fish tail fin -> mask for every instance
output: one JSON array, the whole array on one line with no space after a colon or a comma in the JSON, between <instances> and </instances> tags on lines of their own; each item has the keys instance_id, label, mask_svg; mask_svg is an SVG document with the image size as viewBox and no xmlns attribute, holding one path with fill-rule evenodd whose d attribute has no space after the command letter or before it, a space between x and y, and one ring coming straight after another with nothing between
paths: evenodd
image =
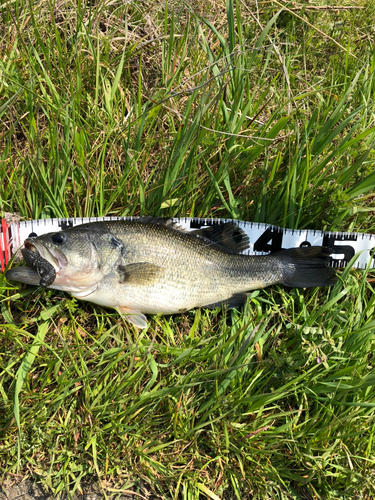
<instances>
[{"instance_id":1,"label":"fish tail fin","mask_svg":"<svg viewBox=\"0 0 375 500\"><path fill-rule=\"evenodd\" d=\"M277 253L277 257L281 259L283 271L283 275L282 284L289 287L302 287L331 286L335 284L338 279L334 268L328 266L330 260L330 256L333 252L331 248L320 246L293 248Z\"/></svg>"}]
</instances>

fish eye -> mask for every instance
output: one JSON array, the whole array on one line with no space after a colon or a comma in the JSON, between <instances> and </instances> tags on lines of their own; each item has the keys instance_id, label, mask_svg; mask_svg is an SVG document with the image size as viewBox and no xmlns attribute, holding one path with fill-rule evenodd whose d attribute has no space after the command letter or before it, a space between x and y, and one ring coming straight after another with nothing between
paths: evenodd
<instances>
[{"instance_id":1,"label":"fish eye","mask_svg":"<svg viewBox=\"0 0 375 500\"><path fill-rule=\"evenodd\" d=\"M60 245L66 242L66 238L65 234L61 233L56 233L52 236L52 240L55 244Z\"/></svg>"}]
</instances>

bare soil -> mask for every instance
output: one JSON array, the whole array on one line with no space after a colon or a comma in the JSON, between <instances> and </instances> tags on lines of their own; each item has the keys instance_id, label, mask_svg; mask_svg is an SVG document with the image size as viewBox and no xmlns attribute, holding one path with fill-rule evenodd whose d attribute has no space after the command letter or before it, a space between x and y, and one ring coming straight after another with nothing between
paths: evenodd
<instances>
[{"instance_id":1,"label":"bare soil","mask_svg":"<svg viewBox=\"0 0 375 500\"><path fill-rule=\"evenodd\" d=\"M157 498L149 493L146 487L140 487L140 493L119 493L103 492L93 480L93 482L82 485L82 492L76 492L73 496L69 496L66 492L62 492L58 497L49 492L39 483L28 479L24 480L19 478L16 480L6 482L0 485L0 500L53 500L57 498L60 500L101 500L105 498L109 500L111 499L122 500L153 500Z\"/></svg>"}]
</instances>

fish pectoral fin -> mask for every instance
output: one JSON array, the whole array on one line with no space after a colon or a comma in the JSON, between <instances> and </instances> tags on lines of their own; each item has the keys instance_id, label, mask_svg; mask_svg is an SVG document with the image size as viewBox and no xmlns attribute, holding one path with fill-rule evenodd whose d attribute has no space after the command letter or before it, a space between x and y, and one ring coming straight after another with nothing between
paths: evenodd
<instances>
[{"instance_id":1,"label":"fish pectoral fin","mask_svg":"<svg viewBox=\"0 0 375 500\"><path fill-rule=\"evenodd\" d=\"M133 310L124 306L119 306L115 309L117 309L119 313L123 316L125 316L125 318L128 322L141 329L143 329L147 327L147 319L145 315L139 311L135 310Z\"/></svg>"},{"instance_id":2,"label":"fish pectoral fin","mask_svg":"<svg viewBox=\"0 0 375 500\"><path fill-rule=\"evenodd\" d=\"M236 308L241 306L246 303L248 297L246 293L239 293L233 295L227 299L226 299L222 301L218 301L214 303L208 304L202 307L204 307L210 309L214 309L218 307L221 308L228 308L226 309Z\"/></svg>"},{"instance_id":3,"label":"fish pectoral fin","mask_svg":"<svg viewBox=\"0 0 375 500\"><path fill-rule=\"evenodd\" d=\"M147 285L154 281L161 273L163 268L155 264L150 263L146 262L139 262L126 265L122 265L118 266L117 271L120 279L119 282L124 284L137 285Z\"/></svg>"},{"instance_id":4,"label":"fish pectoral fin","mask_svg":"<svg viewBox=\"0 0 375 500\"><path fill-rule=\"evenodd\" d=\"M211 242L211 244L215 244L233 253L239 253L249 248L250 244L249 238L245 231L238 226L235 222L227 222L224 223L206 227L200 229L192 232L192 234L202 237Z\"/></svg>"}]
</instances>

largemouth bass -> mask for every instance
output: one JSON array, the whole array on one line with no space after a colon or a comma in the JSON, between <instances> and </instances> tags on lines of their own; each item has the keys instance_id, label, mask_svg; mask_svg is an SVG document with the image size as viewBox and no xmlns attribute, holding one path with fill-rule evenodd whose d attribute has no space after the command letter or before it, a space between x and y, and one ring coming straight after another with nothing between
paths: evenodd
<instances>
[{"instance_id":1,"label":"largemouth bass","mask_svg":"<svg viewBox=\"0 0 375 500\"><path fill-rule=\"evenodd\" d=\"M199 307L213 308L219 306L236 307L246 303L246 292L275 284L281 284L291 287L331 286L337 280L335 270L327 266L332 251L325 247L294 248L267 255L249 256L237 253L249 247L248 236L234 223L227 223L190 233L172 226L169 219L147 217L131 221L109 221L84 224L67 230L26 239L24 256L30 267L18 267L7 272L7 278L33 285L45 285L50 288L70 292L74 297L118 310L131 323L140 328L145 328L147 323L145 314L175 314Z\"/></svg>"}]
</instances>

